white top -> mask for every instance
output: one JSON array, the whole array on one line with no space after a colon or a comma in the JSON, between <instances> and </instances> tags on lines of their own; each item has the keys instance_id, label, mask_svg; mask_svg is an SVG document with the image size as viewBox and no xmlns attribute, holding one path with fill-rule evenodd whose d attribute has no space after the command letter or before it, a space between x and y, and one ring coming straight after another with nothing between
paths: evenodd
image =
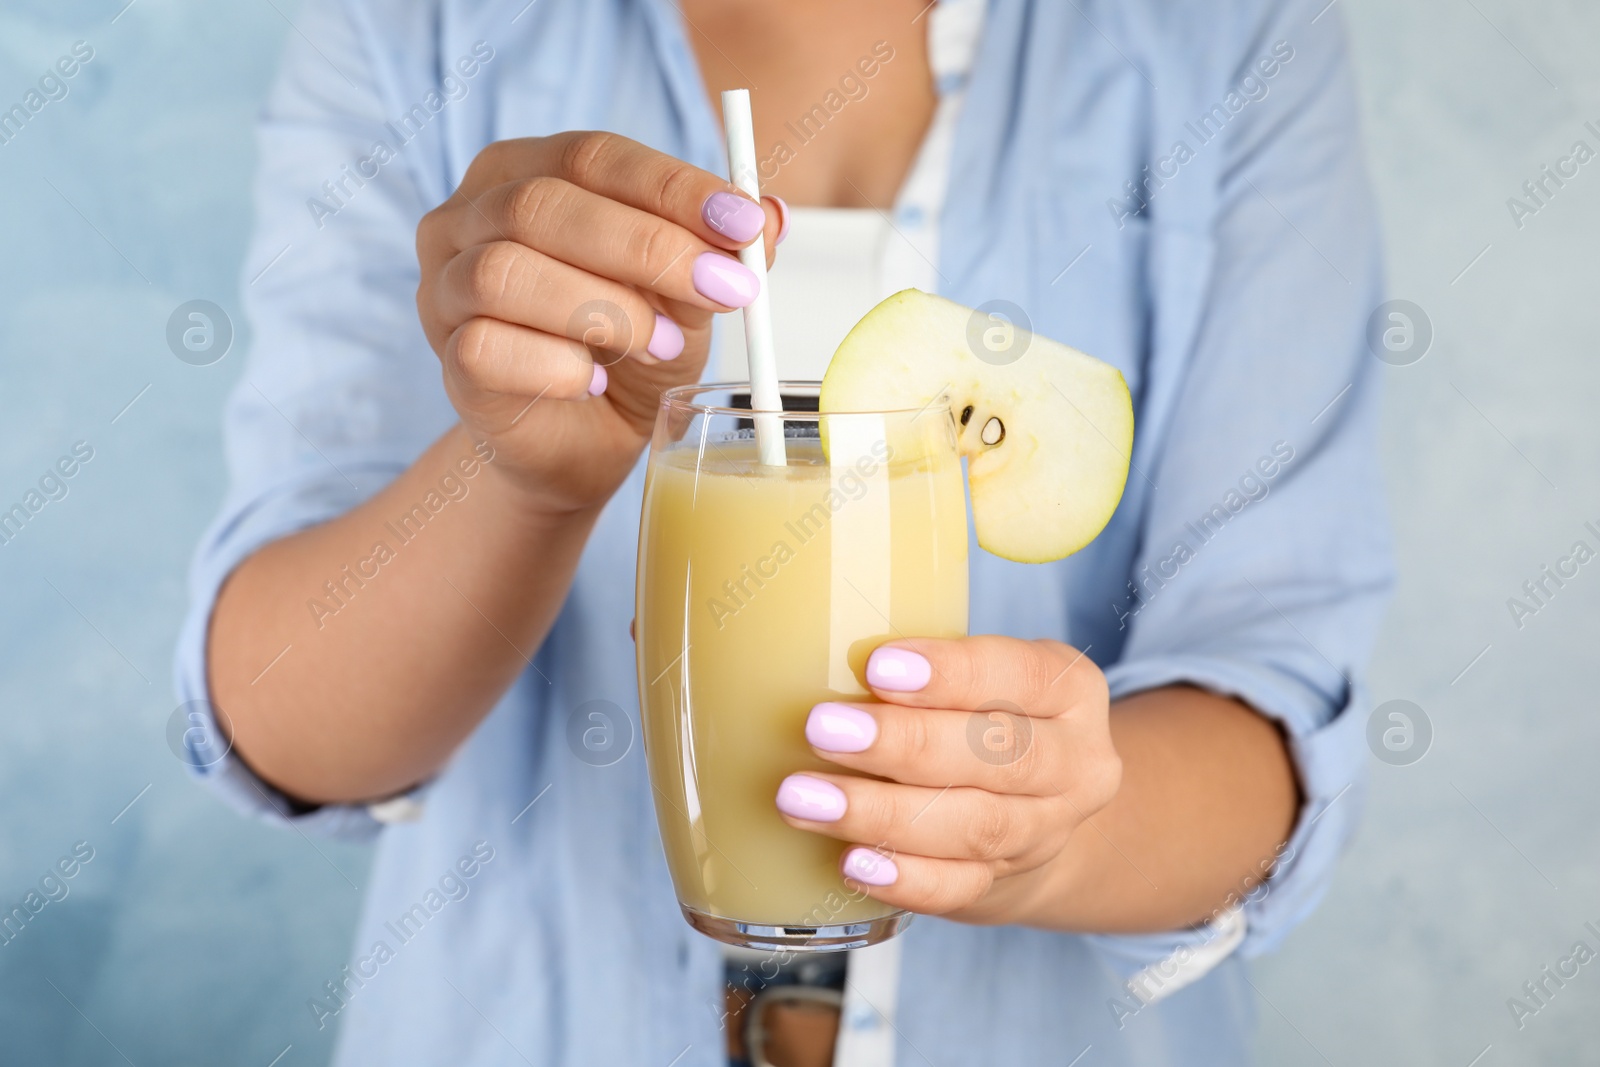
<instances>
[{"instance_id":1,"label":"white top","mask_svg":"<svg viewBox=\"0 0 1600 1067\"><path fill-rule=\"evenodd\" d=\"M891 214L874 208L846 209L793 206L789 231L769 275L771 309L779 378L787 380L820 380L835 349L858 320L882 299L906 287L938 292L938 224L948 185L953 136L983 21L983 0L944 0L927 13L930 65L940 94L935 114ZM850 954L840 1028L835 1051L835 1067L893 1067L901 942L895 939ZM718 315L707 376L718 381L749 380L741 316Z\"/></svg>"},{"instance_id":2,"label":"white top","mask_svg":"<svg viewBox=\"0 0 1600 1067\"><path fill-rule=\"evenodd\" d=\"M769 275L770 300L779 378L786 380L820 380L835 349L858 320L882 299L906 287L938 292L939 221L948 185L954 131L983 22L984 0L944 0L926 13L930 66L939 94L935 114L892 211L792 206L790 228ZM896 938L876 946L850 953L834 1067L893 1067L901 944ZM749 380L741 315L719 315L706 377L719 381Z\"/></svg>"},{"instance_id":3,"label":"white top","mask_svg":"<svg viewBox=\"0 0 1600 1067\"><path fill-rule=\"evenodd\" d=\"M768 276L774 337L780 378L788 380L820 380L835 349L856 322L880 300L904 287L931 287L920 277L893 277L885 267L891 246L904 243L885 216L874 210L794 207L784 244ZM893 1020L898 983L899 943L893 941L851 953L834 1067L889 1067L893 1062ZM707 376L715 380L747 380L742 317L732 314L718 317ZM774 958L772 952L724 946L725 956L756 971Z\"/></svg>"},{"instance_id":4,"label":"white top","mask_svg":"<svg viewBox=\"0 0 1600 1067\"><path fill-rule=\"evenodd\" d=\"M969 72L983 28L985 0L944 0L926 11L929 63L938 93L936 109L912 167L891 210L792 207L790 229L768 277L779 378L787 380L820 380L835 348L861 316L886 297L907 287L939 292L939 221L948 188L952 145ZM719 315L707 376L716 381L748 380L741 315Z\"/></svg>"},{"instance_id":5,"label":"white top","mask_svg":"<svg viewBox=\"0 0 1600 1067\"><path fill-rule=\"evenodd\" d=\"M821 380L834 350L855 323L878 302L897 289L886 287L881 268L885 246L895 236L886 218L874 210L795 207L790 212L790 228L769 275L769 296L780 379L789 380ZM748 380L742 316L719 315L709 374L714 380Z\"/></svg>"}]
</instances>

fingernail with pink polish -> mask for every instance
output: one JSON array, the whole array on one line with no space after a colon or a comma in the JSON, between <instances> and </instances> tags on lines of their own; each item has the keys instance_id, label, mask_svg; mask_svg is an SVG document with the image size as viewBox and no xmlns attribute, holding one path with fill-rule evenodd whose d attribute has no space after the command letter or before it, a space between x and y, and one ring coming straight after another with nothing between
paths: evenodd
<instances>
[{"instance_id":1,"label":"fingernail with pink polish","mask_svg":"<svg viewBox=\"0 0 1600 1067\"><path fill-rule=\"evenodd\" d=\"M608 381L608 373L603 365L596 363L593 368L593 374L588 390L589 396L597 396L605 391Z\"/></svg>"},{"instance_id":2,"label":"fingernail with pink polish","mask_svg":"<svg viewBox=\"0 0 1600 1067\"><path fill-rule=\"evenodd\" d=\"M775 245L782 243L789 232L790 220L790 212L786 202L781 197L770 195L765 198L772 200L777 208L780 219L780 228L775 240Z\"/></svg>"},{"instance_id":3,"label":"fingernail with pink polish","mask_svg":"<svg viewBox=\"0 0 1600 1067\"><path fill-rule=\"evenodd\" d=\"M750 241L763 231L765 224L765 214L759 204L745 197L726 192L717 192L708 197L702 206L702 218L711 229L735 241L742 243Z\"/></svg>"},{"instance_id":4,"label":"fingernail with pink polish","mask_svg":"<svg viewBox=\"0 0 1600 1067\"><path fill-rule=\"evenodd\" d=\"M685 338L677 324L665 316L657 313L651 338L647 346L647 352L659 360L668 361L674 359L681 354L685 346Z\"/></svg>"},{"instance_id":5,"label":"fingernail with pink polish","mask_svg":"<svg viewBox=\"0 0 1600 1067\"><path fill-rule=\"evenodd\" d=\"M914 692L923 689L931 679L931 665L923 656L905 649L886 647L879 647L870 654L866 668L867 681L872 687L893 692Z\"/></svg>"},{"instance_id":6,"label":"fingernail with pink polish","mask_svg":"<svg viewBox=\"0 0 1600 1067\"><path fill-rule=\"evenodd\" d=\"M696 258L693 268L693 283L696 290L706 298L730 308L743 308L754 301L759 291L759 284L754 273L735 260L715 252L705 252Z\"/></svg>"},{"instance_id":7,"label":"fingernail with pink polish","mask_svg":"<svg viewBox=\"0 0 1600 1067\"><path fill-rule=\"evenodd\" d=\"M866 712L845 704L825 702L814 706L808 716L805 729L807 740L818 749L839 753L857 753L868 749L876 738L878 730L875 718Z\"/></svg>"},{"instance_id":8,"label":"fingernail with pink polish","mask_svg":"<svg viewBox=\"0 0 1600 1067\"><path fill-rule=\"evenodd\" d=\"M846 852L842 864L842 872L845 877L866 885L882 887L894 884L898 878L898 867L892 859L868 848L856 847Z\"/></svg>"},{"instance_id":9,"label":"fingernail with pink polish","mask_svg":"<svg viewBox=\"0 0 1600 1067\"><path fill-rule=\"evenodd\" d=\"M835 822L844 815L847 805L845 794L837 787L826 781L803 774L794 774L783 781L777 794L776 805L781 812L795 818L820 822Z\"/></svg>"}]
</instances>

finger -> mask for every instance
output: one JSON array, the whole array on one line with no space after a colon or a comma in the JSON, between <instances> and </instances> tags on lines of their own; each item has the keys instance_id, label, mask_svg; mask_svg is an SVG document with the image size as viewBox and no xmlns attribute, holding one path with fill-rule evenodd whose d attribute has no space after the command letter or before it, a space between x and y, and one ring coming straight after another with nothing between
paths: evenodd
<instances>
[{"instance_id":1,"label":"finger","mask_svg":"<svg viewBox=\"0 0 1600 1067\"><path fill-rule=\"evenodd\" d=\"M764 231L767 265L769 269L775 264L777 247L787 237L790 226L790 210L786 202L780 197L766 195L761 198L763 208L767 213L767 223Z\"/></svg>"},{"instance_id":2,"label":"finger","mask_svg":"<svg viewBox=\"0 0 1600 1067\"><path fill-rule=\"evenodd\" d=\"M767 219L761 207L723 178L616 134L596 131L571 131L547 137L503 141L483 151L471 166L461 188L470 196L508 181L542 175L558 178L594 193L671 221L718 248L733 249L745 246L762 233Z\"/></svg>"},{"instance_id":3,"label":"finger","mask_svg":"<svg viewBox=\"0 0 1600 1067\"><path fill-rule=\"evenodd\" d=\"M1075 751L1067 728L1057 720L1033 718L999 706L975 712L903 707L885 703L846 704L827 701L813 707L806 720L806 736L818 756L840 766L911 785L938 787L951 785L975 787L997 793L1053 796L1059 783L1081 777L1090 769L1076 764L1096 754L1091 750Z\"/></svg>"},{"instance_id":4,"label":"finger","mask_svg":"<svg viewBox=\"0 0 1600 1067\"><path fill-rule=\"evenodd\" d=\"M683 351L683 332L670 318L657 312L635 289L590 273L514 242L497 241L467 249L448 263L437 279L433 298L436 317L449 328L473 318L486 316L577 341L610 354L603 364L627 356L648 364L675 357Z\"/></svg>"},{"instance_id":5,"label":"finger","mask_svg":"<svg viewBox=\"0 0 1600 1067\"><path fill-rule=\"evenodd\" d=\"M989 865L980 861L940 859L902 853L886 855L887 851L858 846L846 850L841 858L841 873L852 890L858 886L871 897L892 906L923 914L938 915L970 907L984 898L993 884L995 876Z\"/></svg>"},{"instance_id":6,"label":"finger","mask_svg":"<svg viewBox=\"0 0 1600 1067\"><path fill-rule=\"evenodd\" d=\"M452 333L442 358L447 389L457 394L509 394L537 399L582 399L602 391L607 381L604 368L595 364L584 344L496 319L478 317L465 322Z\"/></svg>"},{"instance_id":7,"label":"finger","mask_svg":"<svg viewBox=\"0 0 1600 1067\"><path fill-rule=\"evenodd\" d=\"M779 787L775 804L790 826L846 841L871 841L898 852L948 859L971 859L997 864L1001 875L1032 868L1043 858L1057 852L1078 821L1062 797L1012 797L968 787L925 788L844 775L809 773L789 775Z\"/></svg>"},{"instance_id":8,"label":"finger","mask_svg":"<svg viewBox=\"0 0 1600 1067\"><path fill-rule=\"evenodd\" d=\"M674 222L602 196L558 178L543 176L505 183L472 200L461 200L450 209L455 218L449 229L457 251L498 241L516 242L591 273L658 294L709 313L748 304L758 291L756 277L724 252ZM779 225L775 205L768 225Z\"/></svg>"},{"instance_id":9,"label":"finger","mask_svg":"<svg viewBox=\"0 0 1600 1067\"><path fill-rule=\"evenodd\" d=\"M1060 642L1048 640L1026 641L992 634L956 639L901 639L882 644L869 656L865 678L876 696L888 702L916 707L976 709L1001 706L1023 715L1042 717L1058 716L1076 707L1106 702L1106 686L1103 674L1081 651Z\"/></svg>"}]
</instances>

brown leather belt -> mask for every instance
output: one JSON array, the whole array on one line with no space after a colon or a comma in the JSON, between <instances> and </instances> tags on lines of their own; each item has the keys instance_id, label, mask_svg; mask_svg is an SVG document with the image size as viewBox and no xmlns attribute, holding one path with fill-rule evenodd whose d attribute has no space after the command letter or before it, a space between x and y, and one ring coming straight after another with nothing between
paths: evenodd
<instances>
[{"instance_id":1,"label":"brown leather belt","mask_svg":"<svg viewBox=\"0 0 1600 1067\"><path fill-rule=\"evenodd\" d=\"M725 991L727 1053L731 1064L749 1063L753 1067L832 1067L834 1050L840 1023L842 993L832 988L802 985L772 985L754 993L730 984Z\"/></svg>"}]
</instances>

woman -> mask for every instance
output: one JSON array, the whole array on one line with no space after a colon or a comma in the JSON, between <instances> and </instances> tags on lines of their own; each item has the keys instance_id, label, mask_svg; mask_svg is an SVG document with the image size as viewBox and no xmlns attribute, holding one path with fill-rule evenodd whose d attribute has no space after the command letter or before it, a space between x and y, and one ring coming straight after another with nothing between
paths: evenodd
<instances>
[{"instance_id":1,"label":"woman","mask_svg":"<svg viewBox=\"0 0 1600 1067\"><path fill-rule=\"evenodd\" d=\"M1374 452L1375 364L1363 350L1364 320L1380 299L1377 245L1338 16L1302 2L1199 5L1022 0L755 5L734 0L322 1L307 6L262 124L258 229L247 291L255 351L227 414L233 492L199 551L177 677L185 697L225 707L233 741L196 754L208 777L244 806L304 829L379 841L351 965L307 998L316 1026L340 1025L339 1063L499 1064L962 1063L1246 1063L1255 1006L1240 958L1272 947L1318 900L1359 807L1364 659L1390 578ZM817 251L974 306L1000 298L1022 307L1035 329L1118 365L1134 392L1139 431L1125 501L1099 541L1065 562L1027 567L974 552L970 640L891 642L877 650L854 746L808 729L843 805L785 807L790 824L849 843L889 843L894 862L856 875L874 897L925 914L899 939L851 957L842 1017L790 1008L770 1015L788 1045L745 1049L737 964L681 922L662 859L641 752L597 767L565 742L574 709L601 699L630 736L637 713L629 629L642 452L662 388L699 379L712 357L712 319L754 295L732 252L761 239L783 287L821 293L826 269L783 275L788 209L850 209L882 238ZM1015 703L1036 726L1029 775L983 778L954 742L974 709L995 698ZM752 86L765 201L742 200L724 180L716 92ZM916 820L930 773L952 788ZM592 306L616 308L611 330L586 334ZM758 981L842 982L787 971Z\"/></svg>"}]
</instances>

